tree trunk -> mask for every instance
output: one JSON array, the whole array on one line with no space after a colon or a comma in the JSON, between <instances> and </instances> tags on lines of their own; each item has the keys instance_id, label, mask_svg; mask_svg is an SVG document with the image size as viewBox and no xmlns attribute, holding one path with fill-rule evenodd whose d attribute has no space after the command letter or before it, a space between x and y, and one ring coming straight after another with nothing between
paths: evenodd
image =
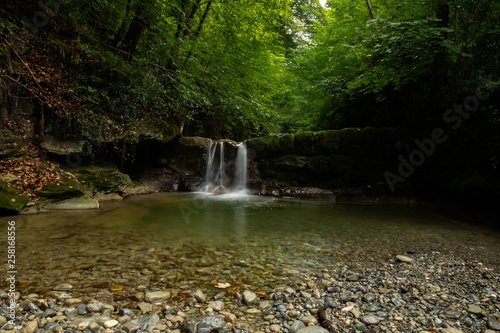
<instances>
[{"instance_id":1,"label":"tree trunk","mask_svg":"<svg viewBox=\"0 0 500 333\"><path fill-rule=\"evenodd\" d=\"M123 36L125 33L127 27L132 16L133 0L130 0L127 2L125 16L120 27L113 40L111 44L112 47L117 47L119 43L123 38Z\"/></svg>"},{"instance_id":2,"label":"tree trunk","mask_svg":"<svg viewBox=\"0 0 500 333\"><path fill-rule=\"evenodd\" d=\"M126 51L129 55L127 60L130 60L134 54L136 50L140 40L146 28L146 24L139 17L135 16L131 23L126 36L125 35L124 43L126 47Z\"/></svg>"},{"instance_id":3,"label":"tree trunk","mask_svg":"<svg viewBox=\"0 0 500 333\"><path fill-rule=\"evenodd\" d=\"M366 1L370 15L371 19L374 20L376 19L373 9L371 5L370 0L366 0Z\"/></svg>"}]
</instances>

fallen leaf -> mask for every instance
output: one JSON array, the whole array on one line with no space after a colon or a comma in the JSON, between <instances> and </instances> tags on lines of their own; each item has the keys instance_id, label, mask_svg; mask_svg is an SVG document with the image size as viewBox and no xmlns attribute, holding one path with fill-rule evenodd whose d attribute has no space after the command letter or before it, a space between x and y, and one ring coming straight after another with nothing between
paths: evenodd
<instances>
[{"instance_id":1,"label":"fallen leaf","mask_svg":"<svg viewBox=\"0 0 500 333\"><path fill-rule=\"evenodd\" d=\"M224 289L229 287L232 286L228 283L218 283L215 287L220 289Z\"/></svg>"}]
</instances>

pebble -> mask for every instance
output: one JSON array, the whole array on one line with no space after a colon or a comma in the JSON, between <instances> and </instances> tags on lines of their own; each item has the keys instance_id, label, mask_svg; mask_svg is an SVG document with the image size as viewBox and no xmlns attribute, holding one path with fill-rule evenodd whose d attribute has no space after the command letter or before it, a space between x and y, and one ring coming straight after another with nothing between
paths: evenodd
<instances>
[{"instance_id":1,"label":"pebble","mask_svg":"<svg viewBox=\"0 0 500 333\"><path fill-rule=\"evenodd\" d=\"M254 293L250 291L244 291L242 295L243 298L243 302L247 305L251 305L255 303L257 299L257 295Z\"/></svg>"},{"instance_id":2,"label":"pebble","mask_svg":"<svg viewBox=\"0 0 500 333\"><path fill-rule=\"evenodd\" d=\"M120 324L119 323L117 320L108 320L104 322L104 327L107 328L111 328L116 326Z\"/></svg>"},{"instance_id":3,"label":"pebble","mask_svg":"<svg viewBox=\"0 0 500 333\"><path fill-rule=\"evenodd\" d=\"M310 326L315 325L319 322L318 321L314 316L303 316L301 319L302 322L304 322L304 324Z\"/></svg>"},{"instance_id":4,"label":"pebble","mask_svg":"<svg viewBox=\"0 0 500 333\"><path fill-rule=\"evenodd\" d=\"M308 326L310 327L303 328L297 331L296 333L329 333L329 331L322 327L318 326Z\"/></svg>"},{"instance_id":5,"label":"pebble","mask_svg":"<svg viewBox=\"0 0 500 333\"><path fill-rule=\"evenodd\" d=\"M396 257L399 261L407 263L412 263L414 260L411 258L407 256L401 255L397 255Z\"/></svg>"},{"instance_id":6,"label":"pebble","mask_svg":"<svg viewBox=\"0 0 500 333\"><path fill-rule=\"evenodd\" d=\"M74 306L78 304L83 303L83 301L81 299L77 298L68 298L70 299L66 299L64 303L67 306Z\"/></svg>"},{"instance_id":7,"label":"pebble","mask_svg":"<svg viewBox=\"0 0 500 333\"><path fill-rule=\"evenodd\" d=\"M90 329L90 331L94 333L98 333L101 328L101 326L97 323L93 321L92 321L89 326L88 329Z\"/></svg>"},{"instance_id":8,"label":"pebble","mask_svg":"<svg viewBox=\"0 0 500 333\"><path fill-rule=\"evenodd\" d=\"M380 321L379 317L372 315L363 315L365 316L361 316L360 319L364 324L369 325L377 325Z\"/></svg>"},{"instance_id":9,"label":"pebble","mask_svg":"<svg viewBox=\"0 0 500 333\"><path fill-rule=\"evenodd\" d=\"M475 304L469 304L468 309L469 312L475 314L480 314L482 311L481 307Z\"/></svg>"},{"instance_id":10,"label":"pebble","mask_svg":"<svg viewBox=\"0 0 500 333\"><path fill-rule=\"evenodd\" d=\"M146 292L145 297L145 301L151 303L164 301L170 298L171 297L171 293L168 291L157 291L153 292Z\"/></svg>"},{"instance_id":11,"label":"pebble","mask_svg":"<svg viewBox=\"0 0 500 333\"><path fill-rule=\"evenodd\" d=\"M208 307L212 308L214 310L219 312L220 311L224 309L224 302L218 300L216 301L209 302Z\"/></svg>"},{"instance_id":12,"label":"pebble","mask_svg":"<svg viewBox=\"0 0 500 333\"><path fill-rule=\"evenodd\" d=\"M500 331L500 324L494 316L489 316L488 319L488 327L493 330Z\"/></svg>"},{"instance_id":13,"label":"pebble","mask_svg":"<svg viewBox=\"0 0 500 333\"><path fill-rule=\"evenodd\" d=\"M80 322L77 326L77 330L79 331L83 331L90 327L90 321L85 320L85 321Z\"/></svg>"},{"instance_id":14,"label":"pebble","mask_svg":"<svg viewBox=\"0 0 500 333\"><path fill-rule=\"evenodd\" d=\"M128 322L122 326L123 331L124 331L127 333L134 333L138 331L141 328L139 324L132 322Z\"/></svg>"},{"instance_id":15,"label":"pebble","mask_svg":"<svg viewBox=\"0 0 500 333\"><path fill-rule=\"evenodd\" d=\"M276 324L272 324L269 328L271 332L279 332L283 329L282 328L281 326Z\"/></svg>"},{"instance_id":16,"label":"pebble","mask_svg":"<svg viewBox=\"0 0 500 333\"><path fill-rule=\"evenodd\" d=\"M44 312L43 311L42 318L48 318L53 317L57 315L57 312L55 310L48 308L50 309L46 309Z\"/></svg>"},{"instance_id":17,"label":"pebble","mask_svg":"<svg viewBox=\"0 0 500 333\"><path fill-rule=\"evenodd\" d=\"M233 313L229 313L224 317L226 318L224 318L226 322L230 323L234 323L235 322L237 318L236 315L232 314Z\"/></svg>"},{"instance_id":18,"label":"pebble","mask_svg":"<svg viewBox=\"0 0 500 333\"><path fill-rule=\"evenodd\" d=\"M36 321L30 321L26 323L24 328L25 328L26 333L33 333L38 327L38 322Z\"/></svg>"},{"instance_id":19,"label":"pebble","mask_svg":"<svg viewBox=\"0 0 500 333\"><path fill-rule=\"evenodd\" d=\"M206 302L206 297L204 293L199 289L197 289L194 294L193 296L198 302L202 303Z\"/></svg>"}]
</instances>

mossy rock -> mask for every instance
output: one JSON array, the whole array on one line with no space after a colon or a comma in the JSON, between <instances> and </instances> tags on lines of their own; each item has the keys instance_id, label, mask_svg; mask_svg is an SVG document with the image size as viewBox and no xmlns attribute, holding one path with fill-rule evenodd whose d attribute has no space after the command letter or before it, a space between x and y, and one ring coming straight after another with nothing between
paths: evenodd
<instances>
[{"instance_id":1,"label":"mossy rock","mask_svg":"<svg viewBox=\"0 0 500 333\"><path fill-rule=\"evenodd\" d=\"M329 173L332 169L332 165L334 165L335 160L333 156L329 156L319 155L320 156L316 156L312 157L308 160L307 167L312 174L313 174L321 175Z\"/></svg>"},{"instance_id":2,"label":"mossy rock","mask_svg":"<svg viewBox=\"0 0 500 333\"><path fill-rule=\"evenodd\" d=\"M251 159L258 161L271 156L275 156L280 153L281 148L280 141L280 136L276 135L268 136L256 138L246 141L247 148Z\"/></svg>"},{"instance_id":3,"label":"mossy rock","mask_svg":"<svg viewBox=\"0 0 500 333\"><path fill-rule=\"evenodd\" d=\"M316 154L315 143L316 132L302 132L302 133L295 135L294 142L295 152L298 156L299 155L311 156Z\"/></svg>"},{"instance_id":4,"label":"mossy rock","mask_svg":"<svg viewBox=\"0 0 500 333\"><path fill-rule=\"evenodd\" d=\"M81 184L71 180L65 180L62 184L50 183L48 184L38 191L34 192L34 194L42 198L59 201L83 196L85 193L85 187Z\"/></svg>"},{"instance_id":5,"label":"mossy rock","mask_svg":"<svg viewBox=\"0 0 500 333\"><path fill-rule=\"evenodd\" d=\"M280 147L280 151L282 155L293 155L295 151L294 142L294 135L292 134L287 134L279 137Z\"/></svg>"},{"instance_id":6,"label":"mossy rock","mask_svg":"<svg viewBox=\"0 0 500 333\"><path fill-rule=\"evenodd\" d=\"M325 131L321 131L316 133L316 137L315 144L317 154L326 155L331 155L338 154L340 146L340 131L336 130L329 130Z\"/></svg>"},{"instance_id":7,"label":"mossy rock","mask_svg":"<svg viewBox=\"0 0 500 333\"><path fill-rule=\"evenodd\" d=\"M122 173L115 168L97 167L92 167L90 168L80 168L77 173L78 173L78 179L83 180L92 188L93 192L102 192L106 194L111 193L123 193L127 187L133 185L129 175Z\"/></svg>"},{"instance_id":8,"label":"mossy rock","mask_svg":"<svg viewBox=\"0 0 500 333\"><path fill-rule=\"evenodd\" d=\"M496 182L494 177L488 172L482 171L469 171L452 180L450 185L452 189L462 196L473 197L473 196L480 197L491 196L495 195L495 188Z\"/></svg>"},{"instance_id":9,"label":"mossy rock","mask_svg":"<svg viewBox=\"0 0 500 333\"><path fill-rule=\"evenodd\" d=\"M21 195L22 193L17 189L12 187L8 187L8 185L6 182L0 181L0 216L13 215L19 213L23 208L29 200L29 198Z\"/></svg>"},{"instance_id":10,"label":"mossy rock","mask_svg":"<svg viewBox=\"0 0 500 333\"><path fill-rule=\"evenodd\" d=\"M339 131L339 153L343 155L354 156L363 156L364 152L362 134L361 130L356 128L347 128Z\"/></svg>"},{"instance_id":11,"label":"mossy rock","mask_svg":"<svg viewBox=\"0 0 500 333\"><path fill-rule=\"evenodd\" d=\"M293 170L297 171L302 169L306 166L307 162L307 157L301 156L291 155L287 155L289 156L284 156L280 158L273 160L273 163L276 169L281 170Z\"/></svg>"}]
</instances>

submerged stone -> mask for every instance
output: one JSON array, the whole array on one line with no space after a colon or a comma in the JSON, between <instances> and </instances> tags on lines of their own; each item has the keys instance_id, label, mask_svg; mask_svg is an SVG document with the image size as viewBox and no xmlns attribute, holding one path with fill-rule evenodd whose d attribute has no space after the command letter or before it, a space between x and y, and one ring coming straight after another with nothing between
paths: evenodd
<instances>
[{"instance_id":1,"label":"submerged stone","mask_svg":"<svg viewBox=\"0 0 500 333\"><path fill-rule=\"evenodd\" d=\"M223 328L226 323L224 318L219 316L207 316L205 317L198 317L184 320L181 326L182 332L191 333L208 333L214 330L218 330Z\"/></svg>"}]
</instances>

